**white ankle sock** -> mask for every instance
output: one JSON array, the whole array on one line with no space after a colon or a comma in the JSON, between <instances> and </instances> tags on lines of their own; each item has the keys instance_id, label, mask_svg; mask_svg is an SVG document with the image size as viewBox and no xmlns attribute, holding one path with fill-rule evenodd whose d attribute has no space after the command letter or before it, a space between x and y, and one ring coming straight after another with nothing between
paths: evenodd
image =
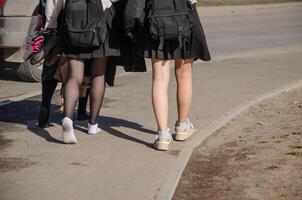
<instances>
[{"instance_id":1,"label":"white ankle sock","mask_svg":"<svg viewBox=\"0 0 302 200\"><path fill-rule=\"evenodd\" d=\"M97 134L101 132L101 130L98 126L98 124L92 125L88 123L88 134L93 135Z\"/></svg>"},{"instance_id":2,"label":"white ankle sock","mask_svg":"<svg viewBox=\"0 0 302 200\"><path fill-rule=\"evenodd\" d=\"M63 142L67 144L76 144L77 142L77 140L75 136L73 126L73 122L70 118L66 117L62 120L63 134Z\"/></svg>"}]
</instances>

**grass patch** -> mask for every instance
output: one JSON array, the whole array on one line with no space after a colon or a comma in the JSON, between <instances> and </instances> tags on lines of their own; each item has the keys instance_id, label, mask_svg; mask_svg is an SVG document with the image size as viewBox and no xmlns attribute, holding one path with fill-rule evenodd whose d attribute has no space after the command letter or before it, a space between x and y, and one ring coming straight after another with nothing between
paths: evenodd
<instances>
[{"instance_id":1,"label":"grass patch","mask_svg":"<svg viewBox=\"0 0 302 200\"><path fill-rule=\"evenodd\" d=\"M231 5L245 5L262 4L281 3L296 2L302 2L302 0L199 0L198 2L199 6L214 6Z\"/></svg>"}]
</instances>

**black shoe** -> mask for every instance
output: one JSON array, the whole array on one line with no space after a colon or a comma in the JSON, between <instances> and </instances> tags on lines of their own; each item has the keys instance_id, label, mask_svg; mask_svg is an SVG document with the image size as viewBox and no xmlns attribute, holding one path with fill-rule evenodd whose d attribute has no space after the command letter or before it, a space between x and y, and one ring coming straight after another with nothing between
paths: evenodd
<instances>
[{"instance_id":1,"label":"black shoe","mask_svg":"<svg viewBox=\"0 0 302 200\"><path fill-rule=\"evenodd\" d=\"M49 113L49 109L51 108L47 107L44 107L44 106L40 108L40 112L38 122L39 127L44 128L48 127Z\"/></svg>"}]
</instances>

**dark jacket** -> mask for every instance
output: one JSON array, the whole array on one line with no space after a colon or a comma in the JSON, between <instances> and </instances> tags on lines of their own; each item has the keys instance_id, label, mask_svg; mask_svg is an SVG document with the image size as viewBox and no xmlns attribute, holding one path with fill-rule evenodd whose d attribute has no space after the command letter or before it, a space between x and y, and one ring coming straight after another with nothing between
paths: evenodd
<instances>
[{"instance_id":1,"label":"dark jacket","mask_svg":"<svg viewBox=\"0 0 302 200\"><path fill-rule=\"evenodd\" d=\"M126 22L119 19L123 19L127 2L131 0L125 0L123 1L119 1L113 4L115 8L116 13L115 17L113 21L113 26L117 27L117 29L113 29L117 32L117 36L120 40L120 47L121 55L123 56L114 57L110 57L106 73L106 81L108 85L112 85L114 84L114 80L116 68L118 66L123 66L126 72L145 72L146 70L146 65L144 57L139 56L136 54L137 50L137 47L135 43L127 35L124 30L125 25L123 24Z\"/></svg>"},{"instance_id":2,"label":"dark jacket","mask_svg":"<svg viewBox=\"0 0 302 200\"><path fill-rule=\"evenodd\" d=\"M139 42L144 29L146 10L145 12L146 4L147 0L126 0L126 5L124 11L124 17L123 15L124 21L124 31L126 35L136 42Z\"/></svg>"}]
</instances>

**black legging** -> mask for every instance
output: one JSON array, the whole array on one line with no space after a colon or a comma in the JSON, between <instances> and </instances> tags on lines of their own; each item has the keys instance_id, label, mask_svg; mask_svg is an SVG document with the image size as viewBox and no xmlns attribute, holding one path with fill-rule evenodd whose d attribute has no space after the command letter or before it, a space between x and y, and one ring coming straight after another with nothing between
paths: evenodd
<instances>
[{"instance_id":1,"label":"black legging","mask_svg":"<svg viewBox=\"0 0 302 200\"><path fill-rule=\"evenodd\" d=\"M86 96L84 97L80 97L78 103L78 120L84 120L88 119L86 117L87 115L86 108L88 97L90 93L90 88L87 88L86 92Z\"/></svg>"},{"instance_id":2,"label":"black legging","mask_svg":"<svg viewBox=\"0 0 302 200\"><path fill-rule=\"evenodd\" d=\"M107 64L107 56L102 58L96 58L92 59L91 70L91 77L92 75L90 94L90 117L89 122L92 126L97 123L97 119L102 104L105 91L105 75ZM79 92L80 86L83 80L84 74L84 59L68 59L69 66L69 76L67 82L65 86L64 95L64 112L65 117L70 117L68 118L73 119L73 114L77 101L79 97Z\"/></svg>"},{"instance_id":3,"label":"black legging","mask_svg":"<svg viewBox=\"0 0 302 200\"><path fill-rule=\"evenodd\" d=\"M58 82L57 80L51 79L53 80L49 80L43 81L42 86L42 98L41 107L45 107L49 108L51 103L51 100L57 86Z\"/></svg>"},{"instance_id":4,"label":"black legging","mask_svg":"<svg viewBox=\"0 0 302 200\"><path fill-rule=\"evenodd\" d=\"M58 81L51 79L52 80L47 80L42 82L42 99L38 123L40 127L45 127L47 124L49 117L49 113L51 102L52 97L55 91Z\"/></svg>"}]
</instances>

